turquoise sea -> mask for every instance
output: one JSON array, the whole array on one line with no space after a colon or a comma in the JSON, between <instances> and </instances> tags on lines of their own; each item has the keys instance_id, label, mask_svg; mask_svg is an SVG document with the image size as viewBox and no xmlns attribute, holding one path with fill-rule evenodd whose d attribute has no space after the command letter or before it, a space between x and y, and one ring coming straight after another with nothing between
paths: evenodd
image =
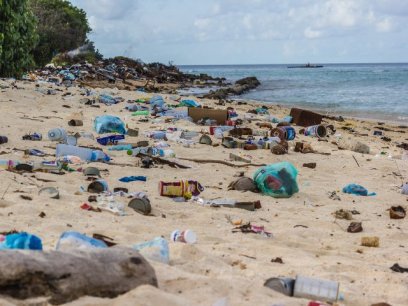
<instances>
[{"instance_id":1,"label":"turquoise sea","mask_svg":"<svg viewBox=\"0 0 408 306\"><path fill-rule=\"evenodd\" d=\"M179 66L182 71L192 73L204 73L216 77L224 77L231 82L247 76L255 76L262 82L258 88L239 97L239 99L252 100L275 103L287 106L299 106L324 111L325 113L402 122L408 122L408 63L388 63L380 64L322 64L324 68L287 68L291 64L285 65L224 65L202 66Z\"/></svg>"}]
</instances>

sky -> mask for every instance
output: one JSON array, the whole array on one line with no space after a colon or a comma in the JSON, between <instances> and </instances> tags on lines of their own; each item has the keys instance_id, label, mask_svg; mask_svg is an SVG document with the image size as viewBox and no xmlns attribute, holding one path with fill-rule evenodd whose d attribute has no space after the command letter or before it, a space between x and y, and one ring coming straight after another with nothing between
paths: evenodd
<instances>
[{"instance_id":1,"label":"sky","mask_svg":"<svg viewBox=\"0 0 408 306\"><path fill-rule=\"evenodd\" d=\"M93 30L89 37L106 58L120 55L140 59L145 62L172 62L177 65L246 64L322 63L408 62L408 0L69 0L75 5L85 10Z\"/></svg>"}]
</instances>

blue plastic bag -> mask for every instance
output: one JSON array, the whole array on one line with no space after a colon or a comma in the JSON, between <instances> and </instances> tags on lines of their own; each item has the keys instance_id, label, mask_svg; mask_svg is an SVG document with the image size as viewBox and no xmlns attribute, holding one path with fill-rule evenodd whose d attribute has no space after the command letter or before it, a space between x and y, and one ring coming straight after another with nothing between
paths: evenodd
<instances>
[{"instance_id":1,"label":"blue plastic bag","mask_svg":"<svg viewBox=\"0 0 408 306\"><path fill-rule=\"evenodd\" d=\"M119 118L114 116L109 115L105 115L103 116L99 116L95 118L94 124L94 128L96 132L100 134L109 133L113 133L126 134L126 131L124 122Z\"/></svg>"},{"instance_id":2,"label":"blue plastic bag","mask_svg":"<svg viewBox=\"0 0 408 306\"><path fill-rule=\"evenodd\" d=\"M0 250L9 249L21 249L38 250L42 250L42 242L40 238L34 235L29 234L25 232L21 232L21 233L10 234L6 236L4 241L0 243Z\"/></svg>"},{"instance_id":3,"label":"blue plastic bag","mask_svg":"<svg viewBox=\"0 0 408 306\"><path fill-rule=\"evenodd\" d=\"M104 104L108 105L117 104L119 101L119 99L115 98L110 95L106 94L101 94L99 97L99 101Z\"/></svg>"},{"instance_id":4,"label":"blue plastic bag","mask_svg":"<svg viewBox=\"0 0 408 306\"><path fill-rule=\"evenodd\" d=\"M345 186L342 191L345 193L352 194L360 196L374 196L377 194L374 192L370 193L369 194L367 189L360 185L354 184L350 184L346 186Z\"/></svg>"},{"instance_id":5,"label":"blue plastic bag","mask_svg":"<svg viewBox=\"0 0 408 306\"><path fill-rule=\"evenodd\" d=\"M127 182L125 183L136 181L144 181L144 183L147 179L146 176L129 176L127 177L123 177L118 180L121 182Z\"/></svg>"},{"instance_id":6,"label":"blue plastic bag","mask_svg":"<svg viewBox=\"0 0 408 306\"><path fill-rule=\"evenodd\" d=\"M159 109L163 107L165 103L162 97L158 95L157 96L153 96L150 100L150 108L153 109L156 107L159 108Z\"/></svg>"},{"instance_id":7,"label":"blue plastic bag","mask_svg":"<svg viewBox=\"0 0 408 306\"><path fill-rule=\"evenodd\" d=\"M195 108L196 107L200 107L201 105L195 101L194 100L186 99L187 100L182 100L179 105L182 106L191 107Z\"/></svg>"},{"instance_id":8,"label":"blue plastic bag","mask_svg":"<svg viewBox=\"0 0 408 306\"><path fill-rule=\"evenodd\" d=\"M264 194L269 195L276 198L288 198L299 191L296 179L298 171L291 163L287 162L282 162L280 163L272 164L261 168L256 171L253 178L259 190Z\"/></svg>"}]
</instances>

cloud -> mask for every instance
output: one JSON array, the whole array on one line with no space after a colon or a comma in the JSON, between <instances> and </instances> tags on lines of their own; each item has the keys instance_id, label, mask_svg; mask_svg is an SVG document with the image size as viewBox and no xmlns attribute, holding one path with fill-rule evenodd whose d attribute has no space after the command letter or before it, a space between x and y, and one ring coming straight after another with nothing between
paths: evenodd
<instances>
[{"instance_id":1,"label":"cloud","mask_svg":"<svg viewBox=\"0 0 408 306\"><path fill-rule=\"evenodd\" d=\"M178 63L194 62L199 63L205 60L220 63L224 60L235 62L270 62L269 54L274 54L274 59L278 61L290 60L300 62L311 53L336 62L336 55L353 61L353 45L363 45L361 54L373 54L373 57L383 58L386 54L381 46L393 45L402 58L406 58L402 51L408 54L404 41L408 35L406 27L408 20L408 0L293 0L289 1L275 0L208 0L204 1L182 0L71 0L72 3L82 8L87 12L93 31L90 37L105 56L124 55L137 57L147 61L168 61L170 56ZM389 51L390 57L397 56ZM373 48L373 44L378 47L378 51Z\"/></svg>"},{"instance_id":2,"label":"cloud","mask_svg":"<svg viewBox=\"0 0 408 306\"><path fill-rule=\"evenodd\" d=\"M319 38L322 34L322 32L320 31L314 30L309 27L304 30L304 36L307 38L313 39L315 38Z\"/></svg>"},{"instance_id":3,"label":"cloud","mask_svg":"<svg viewBox=\"0 0 408 306\"><path fill-rule=\"evenodd\" d=\"M390 18L386 18L381 21L379 21L376 25L378 31L381 32L388 32L392 29L392 25L389 19Z\"/></svg>"}]
</instances>

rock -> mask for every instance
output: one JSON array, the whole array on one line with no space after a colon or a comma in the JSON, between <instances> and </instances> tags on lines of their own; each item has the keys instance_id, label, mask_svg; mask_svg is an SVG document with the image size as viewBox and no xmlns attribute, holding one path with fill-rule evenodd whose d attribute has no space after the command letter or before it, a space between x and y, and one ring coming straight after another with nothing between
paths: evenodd
<instances>
[{"instance_id":1,"label":"rock","mask_svg":"<svg viewBox=\"0 0 408 306\"><path fill-rule=\"evenodd\" d=\"M339 219L352 220L352 213L348 210L344 209L340 209L340 210L335 211L333 215L334 215L336 219Z\"/></svg>"},{"instance_id":2,"label":"rock","mask_svg":"<svg viewBox=\"0 0 408 306\"><path fill-rule=\"evenodd\" d=\"M405 218L406 214L406 213L405 209L401 206L392 206L389 211L391 220L392 219L401 219Z\"/></svg>"},{"instance_id":3,"label":"rock","mask_svg":"<svg viewBox=\"0 0 408 306\"><path fill-rule=\"evenodd\" d=\"M229 190L248 191L257 192L258 190L255 183L251 178L247 177L241 177L237 179L229 184L228 189Z\"/></svg>"},{"instance_id":4,"label":"rock","mask_svg":"<svg viewBox=\"0 0 408 306\"><path fill-rule=\"evenodd\" d=\"M347 229L347 232L352 233L356 233L361 232L363 231L362 224L361 222L351 222Z\"/></svg>"},{"instance_id":5,"label":"rock","mask_svg":"<svg viewBox=\"0 0 408 306\"><path fill-rule=\"evenodd\" d=\"M355 152L365 154L369 154L370 150L369 146L365 144L360 142L356 142L351 146L351 150Z\"/></svg>"},{"instance_id":6,"label":"rock","mask_svg":"<svg viewBox=\"0 0 408 306\"><path fill-rule=\"evenodd\" d=\"M303 167L311 168L309 169L315 169L316 167L316 163L312 162L313 163L305 163L304 162Z\"/></svg>"},{"instance_id":7,"label":"rock","mask_svg":"<svg viewBox=\"0 0 408 306\"><path fill-rule=\"evenodd\" d=\"M236 81L234 85L227 87L221 88L215 91L211 91L208 94L204 95L204 98L213 99L224 100L230 95L240 95L248 91L257 87L261 84L257 78L255 77L248 77Z\"/></svg>"},{"instance_id":8,"label":"rock","mask_svg":"<svg viewBox=\"0 0 408 306\"><path fill-rule=\"evenodd\" d=\"M52 304L62 304L86 295L90 296L112 298L129 291L141 285L146 284L157 286L157 280L154 269L150 265L136 250L124 248L109 248L103 249L76 250L74 254L56 251L46 252L23 250L4 250L0 252L0 294L19 299L25 299L42 296L49 297Z\"/></svg>"},{"instance_id":9,"label":"rock","mask_svg":"<svg viewBox=\"0 0 408 306\"><path fill-rule=\"evenodd\" d=\"M257 87L261 84L259 80L255 77L245 77L247 78L243 78L236 81L235 84L238 85L245 86L251 89L253 89Z\"/></svg>"}]
</instances>

